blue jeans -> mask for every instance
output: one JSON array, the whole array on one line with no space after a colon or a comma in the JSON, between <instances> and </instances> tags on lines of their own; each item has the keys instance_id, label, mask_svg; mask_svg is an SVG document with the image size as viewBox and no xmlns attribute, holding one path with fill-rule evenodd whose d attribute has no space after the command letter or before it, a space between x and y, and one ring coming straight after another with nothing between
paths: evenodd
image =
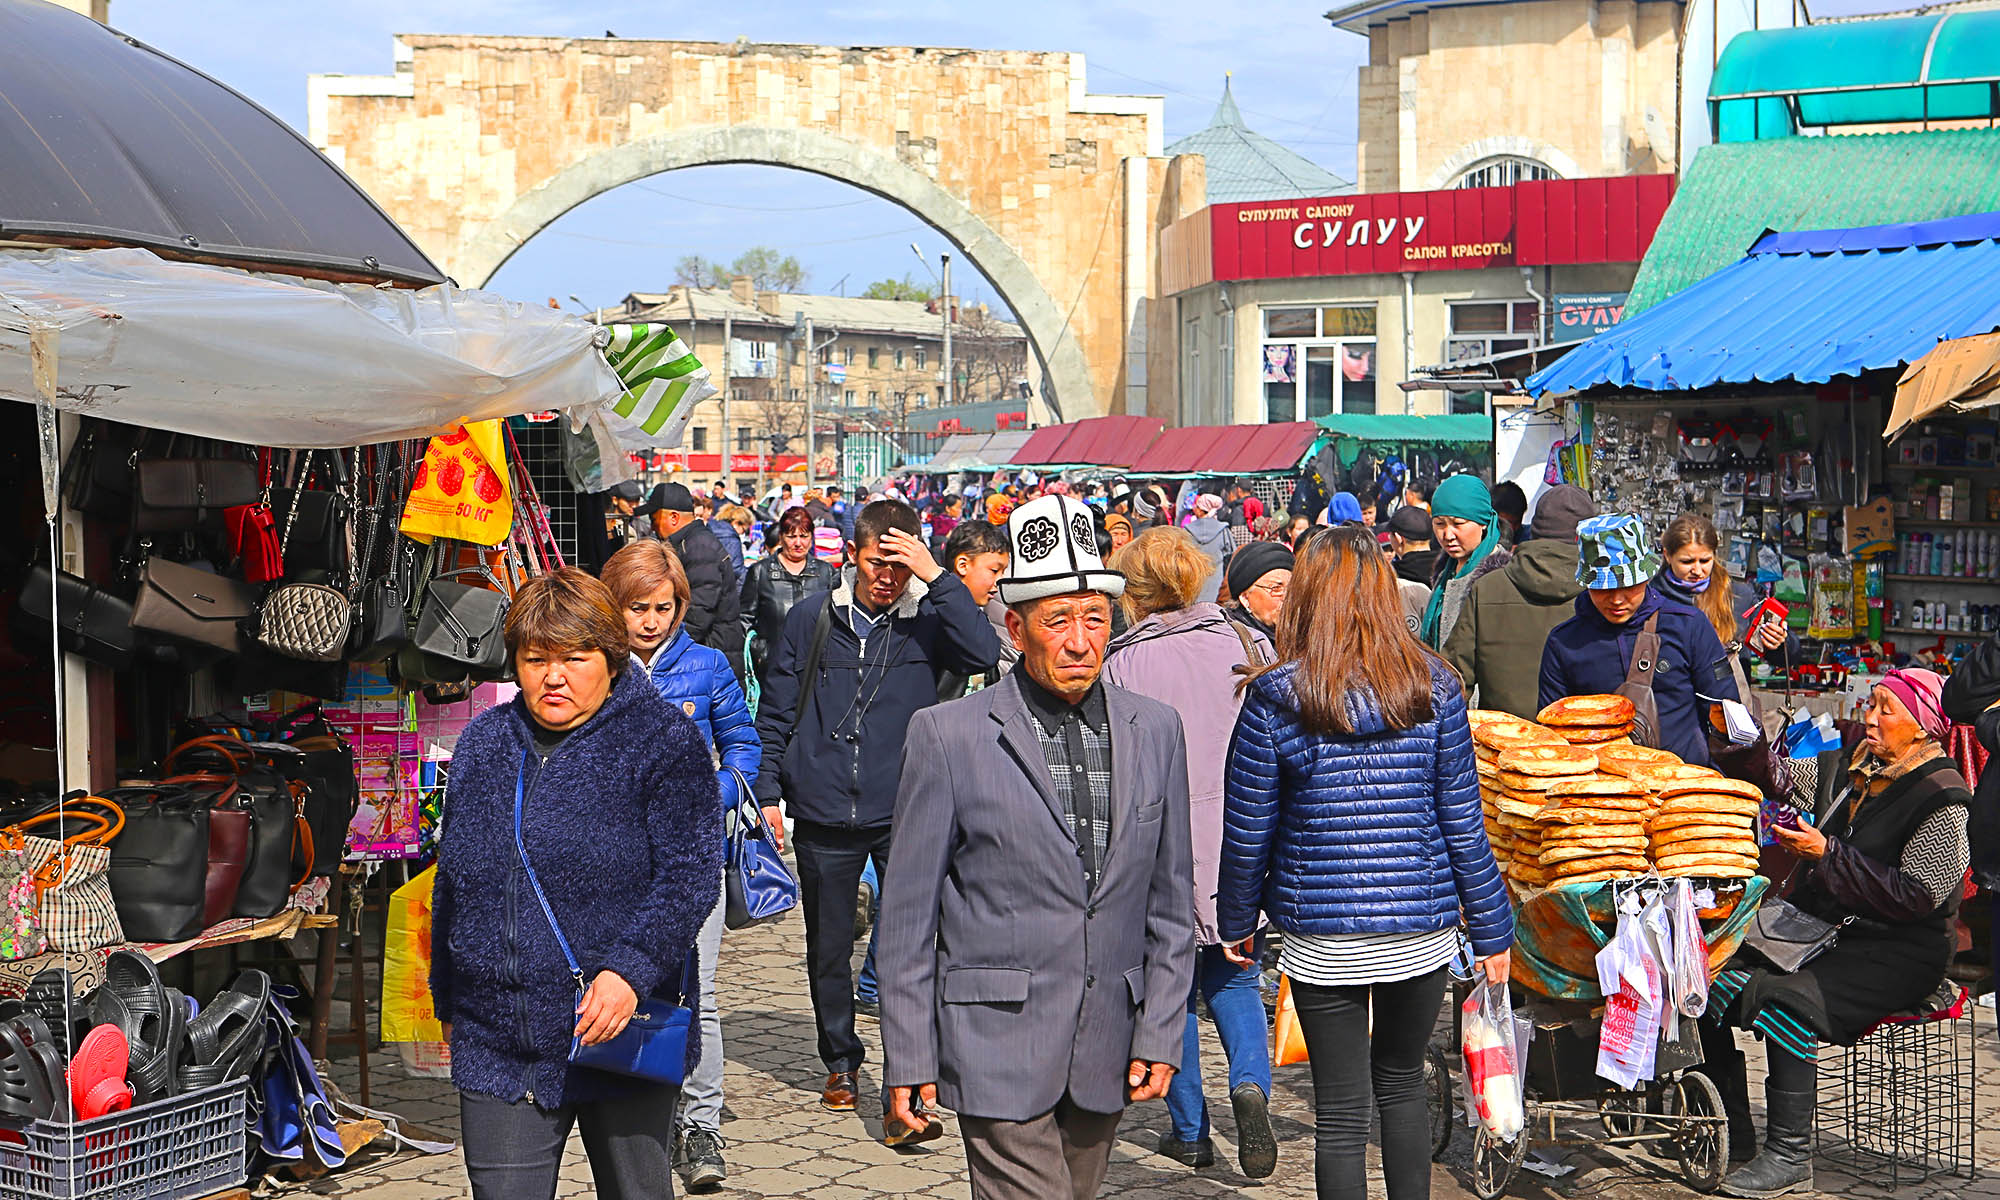
<instances>
[{"instance_id":1,"label":"blue jeans","mask_svg":"<svg viewBox=\"0 0 2000 1200\"><path fill-rule=\"evenodd\" d=\"M872 898L870 936L867 951L857 980L856 991L857 999L870 1002L879 1002L879 989L876 965L876 951L879 926L880 893L880 883L875 860L871 857L864 868L862 879L869 885Z\"/></svg>"},{"instance_id":2,"label":"blue jeans","mask_svg":"<svg viewBox=\"0 0 2000 1200\"><path fill-rule=\"evenodd\" d=\"M1205 998L1228 1062L1228 1082L1231 1090L1245 1082L1256 1083L1268 1098L1272 1089L1268 1031L1261 993L1261 972L1258 966L1240 967L1228 961L1218 945L1198 949L1193 985L1189 996L1180 1069L1173 1076L1166 1098L1174 1138L1194 1142L1211 1132L1201 1081L1199 1025L1195 1010L1197 995ZM1252 960L1261 958L1263 939L1258 936Z\"/></svg>"}]
</instances>

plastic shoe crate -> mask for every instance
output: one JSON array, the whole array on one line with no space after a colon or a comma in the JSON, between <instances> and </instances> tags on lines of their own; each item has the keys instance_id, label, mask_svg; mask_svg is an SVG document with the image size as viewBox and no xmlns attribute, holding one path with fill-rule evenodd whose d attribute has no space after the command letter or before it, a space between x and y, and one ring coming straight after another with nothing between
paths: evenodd
<instances>
[{"instance_id":1,"label":"plastic shoe crate","mask_svg":"<svg viewBox=\"0 0 2000 1200\"><path fill-rule=\"evenodd\" d=\"M73 1125L34 1120L23 1129L0 1128L0 1200L188 1200L242 1184L246 1178L246 1083L236 1080Z\"/></svg>"}]
</instances>

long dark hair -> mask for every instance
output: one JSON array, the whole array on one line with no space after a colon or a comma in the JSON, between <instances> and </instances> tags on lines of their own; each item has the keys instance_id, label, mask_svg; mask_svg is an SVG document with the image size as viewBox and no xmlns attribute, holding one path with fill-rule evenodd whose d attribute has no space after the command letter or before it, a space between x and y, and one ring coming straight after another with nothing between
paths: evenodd
<instances>
[{"instance_id":1,"label":"long dark hair","mask_svg":"<svg viewBox=\"0 0 2000 1200\"><path fill-rule=\"evenodd\" d=\"M1305 727L1320 735L1357 733L1349 698L1360 692L1372 697L1390 729L1409 729L1433 717L1430 656L1408 629L1396 578L1372 531L1358 526L1319 526L1303 539L1289 590L1276 625L1277 665L1297 663L1293 688Z\"/></svg>"}]
</instances>

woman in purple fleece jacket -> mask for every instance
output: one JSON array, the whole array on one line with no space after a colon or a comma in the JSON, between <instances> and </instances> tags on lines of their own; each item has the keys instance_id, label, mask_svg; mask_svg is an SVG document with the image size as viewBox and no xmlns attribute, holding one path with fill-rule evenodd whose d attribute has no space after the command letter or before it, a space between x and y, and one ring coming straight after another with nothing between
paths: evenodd
<instances>
[{"instance_id":1,"label":"woman in purple fleece jacket","mask_svg":"<svg viewBox=\"0 0 2000 1200\"><path fill-rule=\"evenodd\" d=\"M467 1168L474 1200L547 1200L571 1129L580 1126L598 1193L610 1197L672 1196L671 1129L678 1088L569 1065L571 1039L599 1043L620 1033L640 1003L677 975L720 890L721 807L707 746L695 725L631 667L625 622L604 586L581 571L566 567L521 588L508 613L506 637L522 690L516 701L476 717L456 746L448 784L434 900L432 992L452 1053ZM517 785L521 796L521 841L589 986L579 1008L573 979L522 863L515 836ZM699 1040L689 1040L690 1066L699 1053Z\"/></svg>"}]
</instances>

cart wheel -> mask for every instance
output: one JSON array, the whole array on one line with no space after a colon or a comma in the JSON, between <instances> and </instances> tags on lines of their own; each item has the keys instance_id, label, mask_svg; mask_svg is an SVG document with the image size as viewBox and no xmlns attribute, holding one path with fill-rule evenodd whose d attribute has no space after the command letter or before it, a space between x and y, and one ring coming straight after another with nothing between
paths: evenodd
<instances>
[{"instance_id":1,"label":"cart wheel","mask_svg":"<svg viewBox=\"0 0 2000 1200\"><path fill-rule=\"evenodd\" d=\"M1713 1192L1722 1180L1729 1162L1728 1127L1721 1098L1715 1084L1703 1073L1683 1072L1675 1082L1673 1097L1683 1120L1671 1143L1680 1160L1684 1179L1692 1189L1705 1193Z\"/></svg>"},{"instance_id":2,"label":"cart wheel","mask_svg":"<svg viewBox=\"0 0 2000 1200\"><path fill-rule=\"evenodd\" d=\"M1456 1115L1456 1103L1447 1055L1436 1046L1431 1046L1426 1054L1424 1081L1432 1135L1432 1161L1441 1160L1450 1142Z\"/></svg>"},{"instance_id":3,"label":"cart wheel","mask_svg":"<svg viewBox=\"0 0 2000 1200\"><path fill-rule=\"evenodd\" d=\"M1603 1093L1598 1099L1600 1121L1607 1134L1613 1137L1636 1136L1644 1131L1647 1120L1646 1093L1633 1091L1618 1091Z\"/></svg>"},{"instance_id":4,"label":"cart wheel","mask_svg":"<svg viewBox=\"0 0 2000 1200\"><path fill-rule=\"evenodd\" d=\"M1482 1200L1493 1200L1503 1194L1524 1160L1528 1146L1527 1130L1511 1142L1503 1142L1481 1126L1474 1130L1472 1152L1472 1191Z\"/></svg>"}]
</instances>

